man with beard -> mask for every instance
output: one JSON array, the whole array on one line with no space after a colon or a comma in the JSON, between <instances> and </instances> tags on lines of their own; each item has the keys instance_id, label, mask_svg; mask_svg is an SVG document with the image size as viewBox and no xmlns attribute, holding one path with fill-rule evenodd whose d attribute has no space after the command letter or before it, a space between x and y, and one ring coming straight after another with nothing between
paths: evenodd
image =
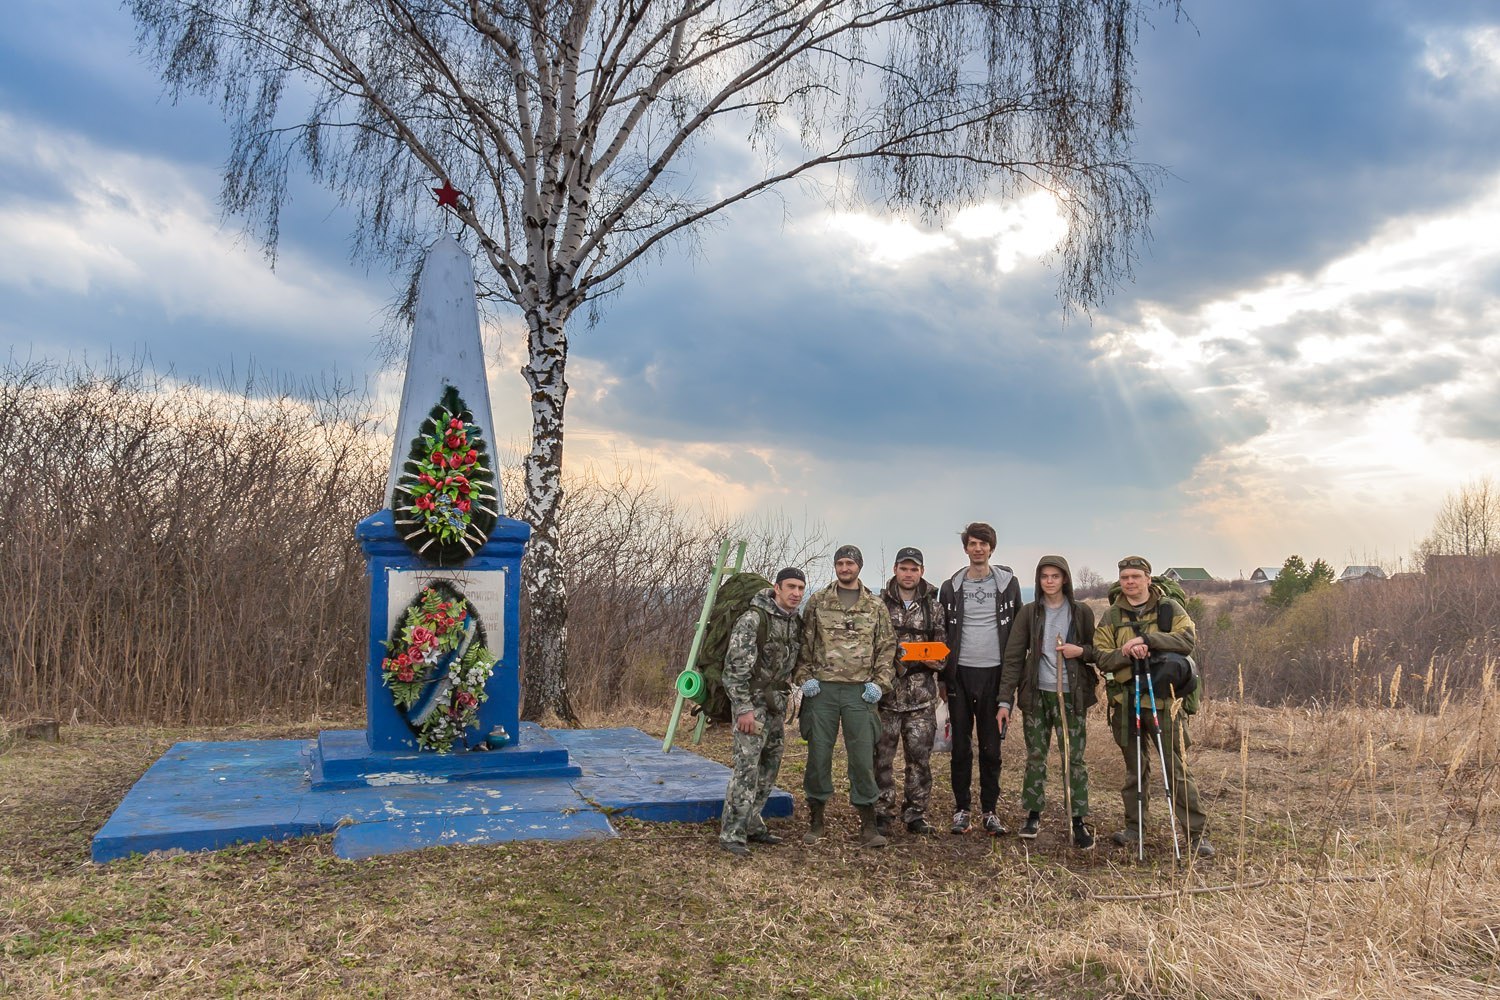
<instances>
[{"instance_id":1,"label":"man with beard","mask_svg":"<svg viewBox=\"0 0 1500 1000\"><path fill-rule=\"evenodd\" d=\"M797 674L803 696L800 712L800 732L809 744L804 783L811 821L803 842L814 845L825 833L824 816L827 801L832 795L832 753L841 725L843 731L850 785L850 801L861 814L861 847L884 847L888 841L878 831L874 809L880 792L874 776L874 748L880 727L876 705L894 680L895 637L885 605L859 582L864 558L857 547L847 544L836 549L834 564L836 580L809 600L803 614L803 631Z\"/></svg>"},{"instance_id":2,"label":"man with beard","mask_svg":"<svg viewBox=\"0 0 1500 1000\"><path fill-rule=\"evenodd\" d=\"M898 643L943 641L946 631L937 589L923 578L923 555L918 548L904 547L897 552L892 577L880 595L893 623L897 644L894 685L879 702L881 733L876 749L875 770L880 793L876 818L882 834L888 834L896 816L896 789L893 768L898 743L904 743L904 792L901 817L911 833L926 835L936 832L924 817L931 790L930 762L936 726L937 679L943 665L941 661L905 661Z\"/></svg>"}]
</instances>

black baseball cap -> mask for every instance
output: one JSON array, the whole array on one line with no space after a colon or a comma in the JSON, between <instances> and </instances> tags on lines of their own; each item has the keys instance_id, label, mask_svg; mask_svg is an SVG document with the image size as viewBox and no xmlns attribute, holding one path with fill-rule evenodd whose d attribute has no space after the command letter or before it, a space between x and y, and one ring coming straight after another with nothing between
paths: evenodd
<instances>
[{"instance_id":1,"label":"black baseball cap","mask_svg":"<svg viewBox=\"0 0 1500 1000\"><path fill-rule=\"evenodd\" d=\"M915 547L908 546L900 549L897 553L895 559L895 564L907 561L915 562L919 566L925 566L925 562L922 551Z\"/></svg>"}]
</instances>

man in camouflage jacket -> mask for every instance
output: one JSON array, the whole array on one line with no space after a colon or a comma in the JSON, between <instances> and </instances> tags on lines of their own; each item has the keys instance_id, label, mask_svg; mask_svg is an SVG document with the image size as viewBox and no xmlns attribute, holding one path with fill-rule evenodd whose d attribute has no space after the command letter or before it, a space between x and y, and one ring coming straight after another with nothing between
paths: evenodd
<instances>
[{"instance_id":1,"label":"man in camouflage jacket","mask_svg":"<svg viewBox=\"0 0 1500 1000\"><path fill-rule=\"evenodd\" d=\"M896 790L893 766L899 741L904 743L905 778L901 817L910 832L926 835L935 832L925 818L932 782L930 763L936 727L937 680L944 667L943 660L906 662L901 659L900 642L940 642L946 638L946 624L937 589L923 578L923 555L918 548L908 547L898 550L892 576L881 595L892 622L898 644L894 666L895 682L879 703L881 734L876 750L875 767L880 796L877 805L877 821L883 834L888 833L896 814Z\"/></svg>"},{"instance_id":2,"label":"man in camouflage jacket","mask_svg":"<svg viewBox=\"0 0 1500 1000\"><path fill-rule=\"evenodd\" d=\"M777 844L782 839L770 832L761 815L778 775L784 747L784 723L789 685L795 671L801 640L802 621L797 611L805 591L805 575L791 566L777 573L774 587L760 591L752 598L751 606L733 625L722 673L722 683L736 721L733 740L733 771L726 790L720 836L721 848L739 857L748 855L747 842Z\"/></svg>"},{"instance_id":3,"label":"man in camouflage jacket","mask_svg":"<svg viewBox=\"0 0 1500 1000\"><path fill-rule=\"evenodd\" d=\"M1126 764L1122 796L1127 825L1110 838L1119 847L1138 842L1152 786L1148 746L1154 746L1159 725L1168 784L1171 790L1177 820L1186 830L1192 848L1199 857L1212 858L1214 851L1206 836L1207 821L1183 753L1189 742L1185 713L1168 692L1156 691L1155 713L1150 698L1142 693L1142 743L1138 748L1134 727L1135 710L1134 681L1136 671L1147 669L1152 653L1175 653L1191 657L1196 645L1195 625L1185 608L1169 597L1151 578L1151 566L1143 556L1127 556L1118 563L1120 593L1099 621L1094 635L1098 669L1106 678L1109 722ZM1170 606L1170 627L1164 632L1160 627L1163 604ZM1142 754L1139 783L1137 777L1137 750Z\"/></svg>"},{"instance_id":4,"label":"man in camouflage jacket","mask_svg":"<svg viewBox=\"0 0 1500 1000\"><path fill-rule=\"evenodd\" d=\"M803 639L796 673L804 695L800 712L800 733L809 743L804 783L811 820L804 842L813 845L824 835L824 809L833 792L831 754L841 726L843 731L850 785L850 800L862 817L861 847L883 847L887 841L878 831L874 813L879 790L874 773L874 747L881 728L876 705L893 684L896 642L890 618L883 602L859 582L863 559L858 547L845 544L834 553L835 582L812 597L803 612Z\"/></svg>"}]
</instances>

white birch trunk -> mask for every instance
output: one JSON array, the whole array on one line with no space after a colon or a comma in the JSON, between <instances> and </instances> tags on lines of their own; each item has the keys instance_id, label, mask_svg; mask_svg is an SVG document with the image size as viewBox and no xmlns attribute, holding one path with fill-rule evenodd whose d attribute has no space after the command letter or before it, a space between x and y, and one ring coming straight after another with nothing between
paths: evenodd
<instances>
[{"instance_id":1,"label":"white birch trunk","mask_svg":"<svg viewBox=\"0 0 1500 1000\"><path fill-rule=\"evenodd\" d=\"M558 516L563 497L562 474L564 410L568 388L565 377L567 342L563 318L533 310L527 314L530 331L530 361L523 371L531 391L532 446L524 462L526 518L533 530L525 559L523 582L530 612L523 653L525 699L522 712L524 719L541 720L549 714L570 725L580 724L569 699L566 681L567 645L567 588L560 564Z\"/></svg>"}]
</instances>

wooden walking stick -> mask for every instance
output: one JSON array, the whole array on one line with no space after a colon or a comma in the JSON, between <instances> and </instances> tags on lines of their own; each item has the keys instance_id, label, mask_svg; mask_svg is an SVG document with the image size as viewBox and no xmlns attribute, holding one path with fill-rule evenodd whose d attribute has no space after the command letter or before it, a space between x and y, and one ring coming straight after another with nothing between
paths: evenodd
<instances>
[{"instance_id":1,"label":"wooden walking stick","mask_svg":"<svg viewBox=\"0 0 1500 1000\"><path fill-rule=\"evenodd\" d=\"M1070 827L1073 820L1073 807L1071 791L1070 752L1070 744L1063 684L1064 672L1066 668L1066 659L1062 652L1065 637L1058 635L1055 659L1056 667L1056 685L1060 723L1060 734L1059 747L1062 758L1062 771L1068 820Z\"/></svg>"}]
</instances>

